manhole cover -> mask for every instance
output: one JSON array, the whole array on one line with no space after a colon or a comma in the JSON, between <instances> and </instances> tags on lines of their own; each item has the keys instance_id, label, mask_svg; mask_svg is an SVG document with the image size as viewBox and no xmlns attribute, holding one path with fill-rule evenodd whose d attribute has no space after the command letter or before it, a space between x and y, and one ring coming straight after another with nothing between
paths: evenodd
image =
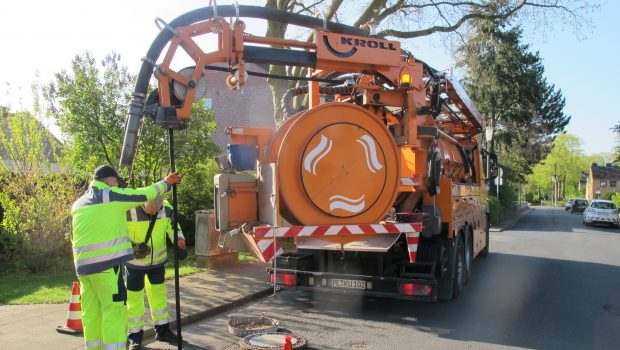
<instances>
[{"instance_id":1,"label":"manhole cover","mask_svg":"<svg viewBox=\"0 0 620 350\"><path fill-rule=\"evenodd\" d=\"M253 334L260 333L267 333L276 332L279 327L279 322L278 320L263 316L245 316L241 317L231 317L228 323L228 327L229 333L242 337Z\"/></svg>"},{"instance_id":2,"label":"manhole cover","mask_svg":"<svg viewBox=\"0 0 620 350\"><path fill-rule=\"evenodd\" d=\"M250 350L281 350L287 336L291 336L291 342L294 349L302 349L306 347L308 342L304 337L288 333L278 332L273 333L262 333L245 336L240 342L240 348Z\"/></svg>"}]
</instances>

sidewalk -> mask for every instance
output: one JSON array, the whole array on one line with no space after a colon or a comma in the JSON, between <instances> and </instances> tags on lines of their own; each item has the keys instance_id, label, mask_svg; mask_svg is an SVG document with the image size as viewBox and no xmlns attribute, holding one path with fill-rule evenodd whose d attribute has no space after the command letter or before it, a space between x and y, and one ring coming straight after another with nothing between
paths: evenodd
<instances>
[{"instance_id":1,"label":"sidewalk","mask_svg":"<svg viewBox=\"0 0 620 350\"><path fill-rule=\"evenodd\" d=\"M507 230L511 228L523 217L529 213L532 210L529 206L524 208L515 210L515 211L509 214L504 218L496 225L491 226L489 230L491 232L501 232Z\"/></svg>"},{"instance_id":2,"label":"sidewalk","mask_svg":"<svg viewBox=\"0 0 620 350\"><path fill-rule=\"evenodd\" d=\"M270 294L271 290L267 288L265 270L268 265L258 262L244 262L208 271L180 278L181 311L182 325L191 322L225 311L245 302ZM69 296L66 304L31 305L0 305L0 347L4 350L59 349L57 350L84 349L83 335L75 336L56 333L56 326L64 324L67 316ZM168 280L169 311L171 321L176 320L175 311L174 280ZM145 344L154 334L150 317L145 317ZM172 329L176 330L175 322L171 322ZM151 315L147 309L147 315Z\"/></svg>"}]
</instances>

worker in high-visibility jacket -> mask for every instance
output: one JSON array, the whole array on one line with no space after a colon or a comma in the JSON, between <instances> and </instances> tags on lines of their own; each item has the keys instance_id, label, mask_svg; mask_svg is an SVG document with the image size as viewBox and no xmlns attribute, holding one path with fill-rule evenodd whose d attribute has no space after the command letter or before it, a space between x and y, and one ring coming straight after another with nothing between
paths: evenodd
<instances>
[{"instance_id":1,"label":"worker in high-visibility jacket","mask_svg":"<svg viewBox=\"0 0 620 350\"><path fill-rule=\"evenodd\" d=\"M167 191L182 179L175 173L170 174L162 181L144 188L136 189L118 188L118 174L115 169L109 166L100 166L95 170L93 179L84 195L74 202L71 209L72 221L72 242L75 268L80 284L83 329L86 349L126 349L127 335L126 291L122 275L121 264L133 259L133 252L128 233L126 214L127 210L139 206L144 202L150 200Z\"/></svg>"},{"instance_id":2,"label":"worker in high-visibility jacket","mask_svg":"<svg viewBox=\"0 0 620 350\"><path fill-rule=\"evenodd\" d=\"M177 336L170 330L168 317L166 288L164 283L165 275L165 265L167 258L167 247L166 236L174 243L174 233L172 223L172 207L168 202L159 197L157 199L147 202L143 206L131 209L126 214L131 241L134 246L145 242L149 248L145 257L135 259L126 263L128 296L127 301L129 335L129 350L141 349L142 344L145 308L144 289L146 291L157 340L172 343L177 341ZM185 238L178 228L178 245L181 258L186 254ZM152 220L153 223L150 236L148 232Z\"/></svg>"}]
</instances>

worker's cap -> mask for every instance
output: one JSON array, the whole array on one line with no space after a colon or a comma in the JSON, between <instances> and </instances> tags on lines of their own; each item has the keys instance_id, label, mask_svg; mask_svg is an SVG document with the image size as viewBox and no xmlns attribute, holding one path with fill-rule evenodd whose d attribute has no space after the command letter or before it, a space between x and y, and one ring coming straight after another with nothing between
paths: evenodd
<instances>
[{"instance_id":1,"label":"worker's cap","mask_svg":"<svg viewBox=\"0 0 620 350\"><path fill-rule=\"evenodd\" d=\"M116 170L112 167L106 165L102 165L98 167L97 167L94 172L93 177L95 180L100 180L104 179L108 177L114 177L119 178L119 176Z\"/></svg>"}]
</instances>

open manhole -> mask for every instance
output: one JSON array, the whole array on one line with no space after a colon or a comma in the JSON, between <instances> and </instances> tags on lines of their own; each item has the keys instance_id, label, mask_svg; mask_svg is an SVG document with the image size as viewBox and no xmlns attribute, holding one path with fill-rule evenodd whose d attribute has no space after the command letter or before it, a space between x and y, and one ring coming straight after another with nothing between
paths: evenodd
<instances>
[{"instance_id":1,"label":"open manhole","mask_svg":"<svg viewBox=\"0 0 620 350\"><path fill-rule=\"evenodd\" d=\"M301 336L289 333L279 332L273 333L260 333L246 336L240 340L240 349L247 350L281 350L287 336L290 336L293 349L305 349L308 343L307 339Z\"/></svg>"},{"instance_id":2,"label":"open manhole","mask_svg":"<svg viewBox=\"0 0 620 350\"><path fill-rule=\"evenodd\" d=\"M260 333L272 333L277 331L279 327L279 321L275 319L263 316L236 316L230 316L230 320L228 322L228 329L230 333L240 337L244 337L250 335Z\"/></svg>"}]
</instances>

